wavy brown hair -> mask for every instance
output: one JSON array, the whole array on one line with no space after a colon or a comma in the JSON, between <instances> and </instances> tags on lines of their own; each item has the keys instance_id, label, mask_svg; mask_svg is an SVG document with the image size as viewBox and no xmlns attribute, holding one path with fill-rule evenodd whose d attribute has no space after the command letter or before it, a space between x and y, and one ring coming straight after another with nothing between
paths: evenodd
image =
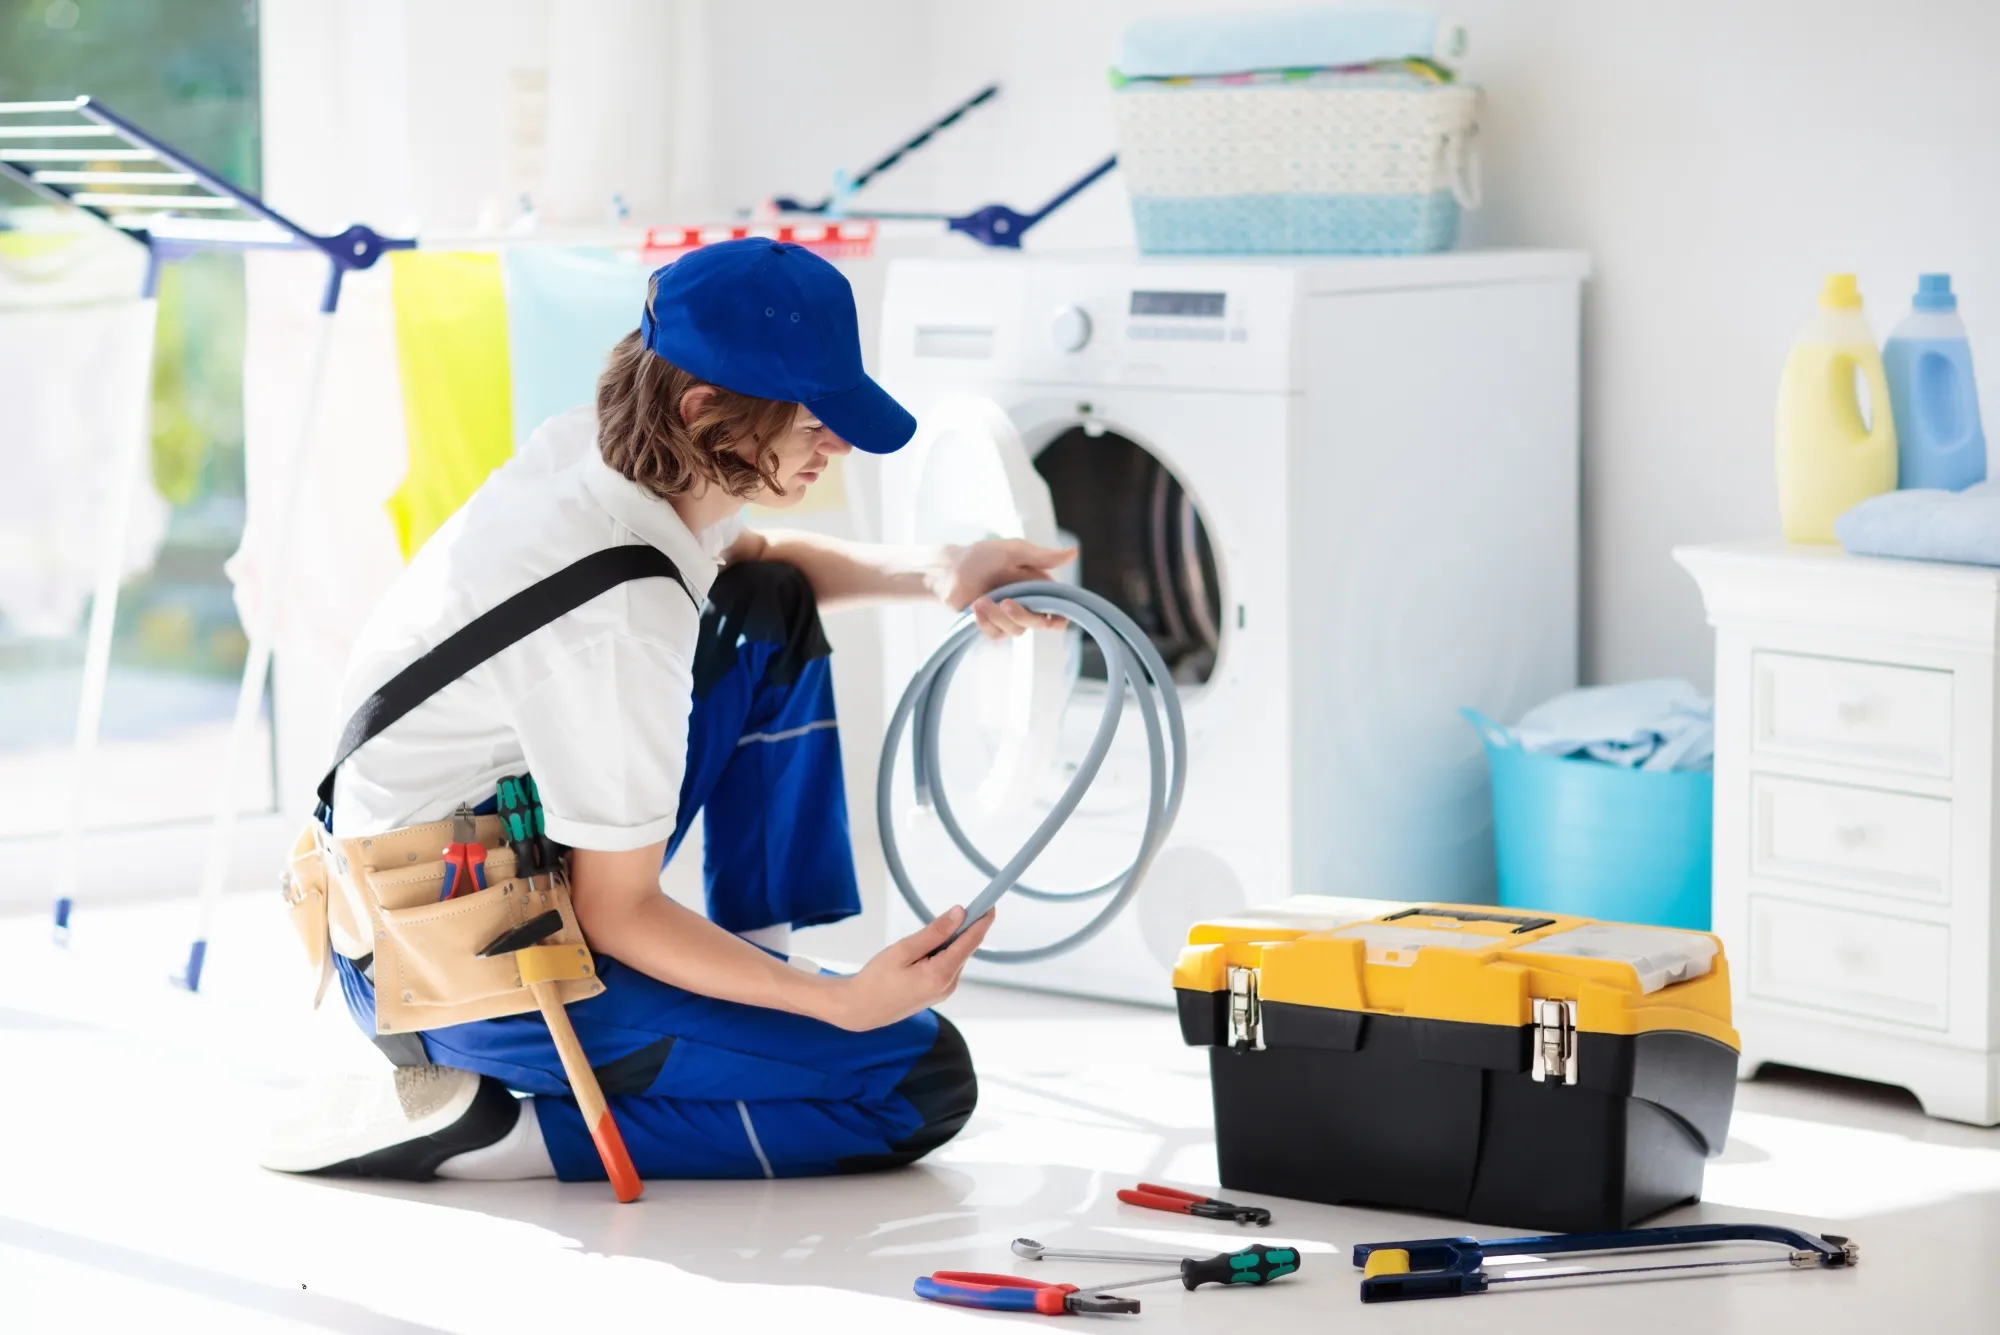
<instances>
[{"instance_id":1,"label":"wavy brown hair","mask_svg":"<svg viewBox=\"0 0 2000 1335\"><path fill-rule=\"evenodd\" d=\"M599 449L608 466L663 498L685 494L704 481L720 486L730 495L746 499L766 487L778 495L786 494L776 481L777 458L771 444L791 426L798 409L796 404L740 394L708 383L651 352L635 330L615 346L597 386L596 407ZM708 385L716 393L692 423L683 422L680 405L688 391Z\"/></svg>"}]
</instances>

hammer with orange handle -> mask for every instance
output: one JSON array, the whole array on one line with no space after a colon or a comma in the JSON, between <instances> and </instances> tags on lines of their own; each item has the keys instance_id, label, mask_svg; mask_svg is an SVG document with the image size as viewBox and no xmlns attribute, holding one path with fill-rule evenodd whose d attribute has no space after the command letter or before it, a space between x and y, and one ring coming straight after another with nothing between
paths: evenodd
<instances>
[{"instance_id":1,"label":"hammer with orange handle","mask_svg":"<svg viewBox=\"0 0 2000 1335\"><path fill-rule=\"evenodd\" d=\"M593 967L588 949L580 944L551 945L543 943L564 926L560 912L552 909L506 932L478 952L484 958L512 954L524 984L530 988L549 1029L571 1087L619 1202L638 1200L643 1187L607 1105L600 1086L565 1011L556 983L592 976Z\"/></svg>"}]
</instances>

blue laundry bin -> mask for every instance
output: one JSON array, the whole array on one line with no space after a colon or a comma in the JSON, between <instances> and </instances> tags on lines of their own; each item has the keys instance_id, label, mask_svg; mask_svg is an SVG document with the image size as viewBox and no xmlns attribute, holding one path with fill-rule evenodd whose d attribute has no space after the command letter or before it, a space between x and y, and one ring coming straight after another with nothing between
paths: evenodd
<instances>
[{"instance_id":1,"label":"blue laundry bin","mask_svg":"<svg viewBox=\"0 0 2000 1335\"><path fill-rule=\"evenodd\" d=\"M1713 775L1711 771L1646 772L1597 762L1527 752L1506 729L1470 709L1462 711L1480 732L1489 764L1494 821L1499 903L1504 906L1703 931L1711 926Z\"/></svg>"}]
</instances>

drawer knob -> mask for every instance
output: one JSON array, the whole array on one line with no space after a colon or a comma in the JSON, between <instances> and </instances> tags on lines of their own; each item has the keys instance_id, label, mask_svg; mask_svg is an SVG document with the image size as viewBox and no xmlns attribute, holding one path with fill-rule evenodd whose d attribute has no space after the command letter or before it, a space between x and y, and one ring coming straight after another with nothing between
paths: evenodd
<instances>
[{"instance_id":1,"label":"drawer knob","mask_svg":"<svg viewBox=\"0 0 2000 1335\"><path fill-rule=\"evenodd\" d=\"M1848 821L1838 825L1834 831L1836 840L1843 848L1852 849L1862 844L1866 839L1867 827L1860 822Z\"/></svg>"},{"instance_id":2,"label":"drawer knob","mask_svg":"<svg viewBox=\"0 0 2000 1335\"><path fill-rule=\"evenodd\" d=\"M1837 961L1845 972L1851 974L1863 972L1869 963L1869 955L1864 947L1850 943L1845 943L1836 947L1834 953Z\"/></svg>"},{"instance_id":3,"label":"drawer knob","mask_svg":"<svg viewBox=\"0 0 2000 1335\"><path fill-rule=\"evenodd\" d=\"M1854 694L1845 696L1836 702L1836 713L1841 722L1852 725L1861 722L1869 712L1867 699L1864 695Z\"/></svg>"}]
</instances>

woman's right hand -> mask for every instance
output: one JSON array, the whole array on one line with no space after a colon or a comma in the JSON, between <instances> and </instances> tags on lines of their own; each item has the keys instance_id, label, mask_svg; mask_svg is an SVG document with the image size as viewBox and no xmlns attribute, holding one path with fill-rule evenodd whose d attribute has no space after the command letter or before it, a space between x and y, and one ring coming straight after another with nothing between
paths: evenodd
<instances>
[{"instance_id":1,"label":"woman's right hand","mask_svg":"<svg viewBox=\"0 0 2000 1335\"><path fill-rule=\"evenodd\" d=\"M855 975L832 981L831 1002L822 1018L844 1029L858 1032L879 1028L903 1020L951 996L966 962L990 929L995 914L990 911L943 950L938 949L956 932L965 915L962 907L954 907L920 930L883 949Z\"/></svg>"}]
</instances>

